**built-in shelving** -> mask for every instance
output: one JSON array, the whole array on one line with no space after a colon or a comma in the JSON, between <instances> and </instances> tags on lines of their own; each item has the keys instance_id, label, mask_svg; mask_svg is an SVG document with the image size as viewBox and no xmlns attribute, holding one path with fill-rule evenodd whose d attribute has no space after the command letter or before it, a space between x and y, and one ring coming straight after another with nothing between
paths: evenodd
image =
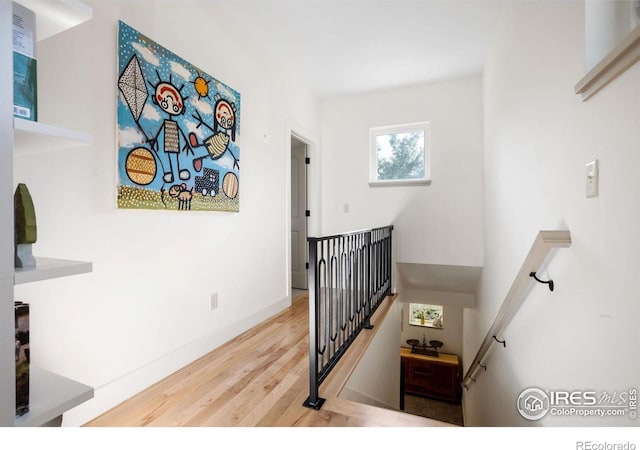
<instances>
[{"instance_id":1,"label":"built-in shelving","mask_svg":"<svg viewBox=\"0 0 640 450\"><path fill-rule=\"evenodd\" d=\"M92 19L92 8L79 0L13 0L36 13L36 23L37 31L36 36L37 40L43 40Z\"/></svg>"},{"instance_id":2,"label":"built-in shelving","mask_svg":"<svg viewBox=\"0 0 640 450\"><path fill-rule=\"evenodd\" d=\"M32 121L14 117L14 155L21 155L76 147L85 145L89 145L94 141L91 134L64 128L36 121ZM67 30L91 19L92 15L92 8L78 0L14 0L32 11L36 14L36 39L40 41Z\"/></svg>"},{"instance_id":3,"label":"built-in shelving","mask_svg":"<svg viewBox=\"0 0 640 450\"><path fill-rule=\"evenodd\" d=\"M15 271L14 284L21 284L80 274L92 272L92 262L79 261L50 258L36 257L36 267L16 268Z\"/></svg>"},{"instance_id":4,"label":"built-in shelving","mask_svg":"<svg viewBox=\"0 0 640 450\"><path fill-rule=\"evenodd\" d=\"M94 394L93 388L78 382L45 370L32 366L30 366L30 411L24 415L16 418L15 425L21 427L35 427L40 426L60 416L68 410L92 398Z\"/></svg>"},{"instance_id":5,"label":"built-in shelving","mask_svg":"<svg viewBox=\"0 0 640 450\"><path fill-rule=\"evenodd\" d=\"M34 366L30 366L30 411L23 416L15 417L15 373L11 358L15 352L13 318L13 305L9 302L2 302L0 313L2 319L0 329L0 354L4 362L0 364L0 427L13 426L37 426L58 424L65 412L93 398L94 388ZM12 160L17 155L91 145L94 138L89 134L39 122L29 121L12 117L9 110L13 93L10 73L4 69L0 87L1 110L0 137L3 145L1 155L11 154L12 158L4 158L5 163L0 165L1 179L13 181ZM92 19L92 8L79 0L13 0L36 13L36 40L41 41ZM92 272L92 263L51 258L36 258L36 266L32 268L16 268L13 274L13 284L17 285ZM3 252L13 252L12 246L6 244L13 239L13 200L14 188L11 181L2 184L1 192L0 239ZM12 53L10 47L11 7L9 2L0 2L0 20L2 32L0 36L0 67L7 68L11 66ZM10 279L11 267L7 265L14 257L2 259L2 278L0 282L0 298L11 299L13 295Z\"/></svg>"},{"instance_id":6,"label":"built-in shelving","mask_svg":"<svg viewBox=\"0 0 640 450\"><path fill-rule=\"evenodd\" d=\"M32 121L18 118L14 118L14 143L16 155L36 153L77 147L85 145L89 145L93 142L93 138L91 134L59 127L40 122Z\"/></svg>"}]
</instances>

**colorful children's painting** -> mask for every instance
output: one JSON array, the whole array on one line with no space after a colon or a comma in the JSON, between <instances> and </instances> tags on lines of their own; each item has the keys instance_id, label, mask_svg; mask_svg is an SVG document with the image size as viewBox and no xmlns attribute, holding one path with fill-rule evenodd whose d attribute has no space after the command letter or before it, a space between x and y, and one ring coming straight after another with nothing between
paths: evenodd
<instances>
[{"instance_id":1,"label":"colorful children's painting","mask_svg":"<svg viewBox=\"0 0 640 450\"><path fill-rule=\"evenodd\" d=\"M229 87L120 21L118 39L119 66L117 113L118 137L118 209L152 209L194 211L239 211L240 150L236 142L240 129L240 94Z\"/></svg>"}]
</instances>

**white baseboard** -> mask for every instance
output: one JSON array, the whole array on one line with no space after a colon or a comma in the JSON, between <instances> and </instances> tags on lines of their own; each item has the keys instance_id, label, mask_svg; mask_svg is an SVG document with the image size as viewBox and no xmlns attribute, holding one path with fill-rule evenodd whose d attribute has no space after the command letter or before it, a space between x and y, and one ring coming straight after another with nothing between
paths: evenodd
<instances>
[{"instance_id":1,"label":"white baseboard","mask_svg":"<svg viewBox=\"0 0 640 450\"><path fill-rule=\"evenodd\" d=\"M62 425L66 427L79 427L97 417L173 373L258 324L288 307L291 303L291 298L287 296L278 301L223 329L205 335L193 341L110 382L96 389L94 394L94 398L64 413Z\"/></svg>"}]
</instances>

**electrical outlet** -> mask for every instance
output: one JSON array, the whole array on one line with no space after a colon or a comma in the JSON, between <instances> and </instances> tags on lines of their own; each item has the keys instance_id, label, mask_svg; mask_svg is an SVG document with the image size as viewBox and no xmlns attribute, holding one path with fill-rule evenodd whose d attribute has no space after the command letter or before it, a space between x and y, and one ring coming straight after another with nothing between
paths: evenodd
<instances>
[{"instance_id":1,"label":"electrical outlet","mask_svg":"<svg viewBox=\"0 0 640 450\"><path fill-rule=\"evenodd\" d=\"M598 197L598 187L599 175L598 160L590 161L586 166L586 197L589 198Z\"/></svg>"},{"instance_id":2,"label":"electrical outlet","mask_svg":"<svg viewBox=\"0 0 640 450\"><path fill-rule=\"evenodd\" d=\"M209 301L210 310L214 310L218 308L218 294L216 293L212 293L210 297L210 303Z\"/></svg>"}]
</instances>

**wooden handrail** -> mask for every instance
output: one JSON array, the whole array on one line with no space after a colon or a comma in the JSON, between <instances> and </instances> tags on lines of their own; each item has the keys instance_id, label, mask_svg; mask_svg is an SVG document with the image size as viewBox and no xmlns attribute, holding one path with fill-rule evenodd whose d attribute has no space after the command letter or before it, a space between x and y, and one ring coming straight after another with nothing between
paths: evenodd
<instances>
[{"instance_id":1,"label":"wooden handrail","mask_svg":"<svg viewBox=\"0 0 640 450\"><path fill-rule=\"evenodd\" d=\"M462 386L466 389L480 367L486 367L483 360L494 343L502 343L498 339L503 331L508 325L526 298L526 292L532 282L536 282L534 276L544 262L551 250L555 248L568 248L571 244L570 231L540 231L537 236L521 268L517 275L500 308L492 325L486 335L473 361L463 379Z\"/></svg>"}]
</instances>

